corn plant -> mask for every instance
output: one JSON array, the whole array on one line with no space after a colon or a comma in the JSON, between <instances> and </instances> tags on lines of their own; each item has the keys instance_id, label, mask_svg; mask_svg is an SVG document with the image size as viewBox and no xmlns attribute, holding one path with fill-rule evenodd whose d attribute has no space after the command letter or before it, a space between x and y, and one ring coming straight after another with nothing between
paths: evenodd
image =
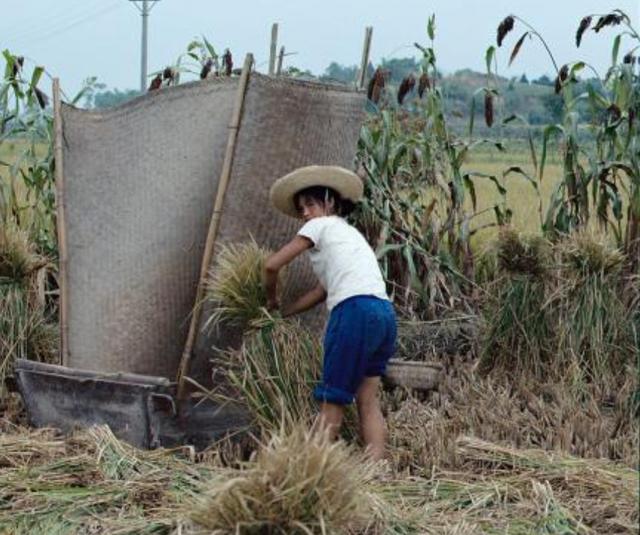
<instances>
[{"instance_id":1,"label":"corn plant","mask_svg":"<svg viewBox=\"0 0 640 535\"><path fill-rule=\"evenodd\" d=\"M32 66L28 60L4 50L5 69L0 84L0 384L0 397L2 397L4 378L11 373L16 358L29 358L42 361L54 362L57 358L56 299L55 259L57 255L53 135L53 120L49 97L39 88L47 70L38 65ZM71 102L79 101L89 87L85 87Z\"/></svg>"},{"instance_id":2,"label":"corn plant","mask_svg":"<svg viewBox=\"0 0 640 535\"><path fill-rule=\"evenodd\" d=\"M55 252L55 188L53 174L54 163L53 154L53 121L49 106L49 98L38 86L45 72L43 66L34 66L28 74L25 58L11 54L8 50L4 50L5 68L3 80L0 84L0 148L11 144L17 150L13 161L0 161L0 193L0 217L5 225L14 219L21 228L28 228L32 236L44 250L51 253Z\"/></svg>"},{"instance_id":3,"label":"corn plant","mask_svg":"<svg viewBox=\"0 0 640 535\"><path fill-rule=\"evenodd\" d=\"M180 85L182 75L197 75L201 80L211 76L230 75L235 72L233 68L233 56L229 49L226 49L223 55L219 56L214 47L203 35L201 39L196 38L189 43L185 52L181 53L173 64L150 74L151 80L148 90L153 91L166 86Z\"/></svg>"},{"instance_id":4,"label":"corn plant","mask_svg":"<svg viewBox=\"0 0 640 535\"><path fill-rule=\"evenodd\" d=\"M544 46L556 70L555 92L563 98L563 115L561 123L548 125L544 130L539 165L535 162L538 180L542 182L549 143L554 138L559 141L564 167L564 175L554 192L542 224L543 231L549 235L567 233L587 226L594 216L602 227L611 232L620 246L624 246L633 272L637 270L640 260L640 140L637 117L640 110L640 83L634 53L640 44L640 36L632 25L628 16L618 9L608 14L586 16L581 20L576 35L576 43L579 47L586 31L590 29L597 33L608 27L621 27L622 31L613 38L612 63L604 77L585 61L577 61L559 67L547 44L538 32L523 20L513 15L506 17L498 27L498 47L517 23L525 27L525 31L516 43L511 53L512 62L527 38L537 38ZM584 102L588 103L592 113L592 121L588 128L592 138L590 143L580 143L577 107ZM584 92L576 94L573 87L579 73L587 69L595 74L596 85L591 81ZM623 35L635 45L620 60L620 49Z\"/></svg>"},{"instance_id":5,"label":"corn plant","mask_svg":"<svg viewBox=\"0 0 640 535\"><path fill-rule=\"evenodd\" d=\"M470 246L471 236L480 229L472 227L472 219L478 215L474 180L480 179L493 181L499 194L499 201L487 210L494 210L496 222L490 224L504 224L512 215L505 207L506 191L498 177L464 169L465 161L471 150L479 144L492 143L501 151L502 144L483 139L458 139L450 132L445 118L444 99L437 80L438 74L433 43L435 36L435 18L430 17L428 27L429 46L415 45L423 54L420 73L405 78L398 90L397 105L393 104L385 88L384 72L379 68L371 79L368 94L373 112L361 130L358 159L365 174L365 200L355 220L374 247L395 300L409 316L430 318L452 309L469 311L472 307L474 257ZM417 97L408 99L417 89Z\"/></svg>"}]
</instances>

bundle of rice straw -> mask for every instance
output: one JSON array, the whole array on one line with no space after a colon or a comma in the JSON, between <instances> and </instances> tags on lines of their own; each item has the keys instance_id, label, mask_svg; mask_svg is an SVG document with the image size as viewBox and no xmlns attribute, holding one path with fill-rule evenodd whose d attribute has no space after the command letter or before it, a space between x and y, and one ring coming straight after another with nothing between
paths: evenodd
<instances>
[{"instance_id":1,"label":"bundle of rice straw","mask_svg":"<svg viewBox=\"0 0 640 535\"><path fill-rule=\"evenodd\" d=\"M49 362L55 361L57 355L58 333L55 326L48 322L51 312L46 309L44 285L47 271L51 267L47 260L36 253L34 244L30 241L28 233L22 230L14 223L9 222L0 228L0 401L5 397L5 378L12 373L14 361L18 358L26 358Z\"/></svg>"},{"instance_id":2,"label":"bundle of rice straw","mask_svg":"<svg viewBox=\"0 0 640 535\"><path fill-rule=\"evenodd\" d=\"M497 255L500 268L506 272L515 275L523 275L533 277L542 277L548 271L549 251L549 243L543 238L539 236L522 234L511 228L506 228L501 230L497 241Z\"/></svg>"},{"instance_id":3,"label":"bundle of rice straw","mask_svg":"<svg viewBox=\"0 0 640 535\"><path fill-rule=\"evenodd\" d=\"M277 313L273 315L265 310L266 295L263 283L264 264L269 252L252 241L241 244L228 244L221 248L207 285L207 297L212 306L212 314L208 321L209 324L225 323L245 327L241 348L227 352L224 367L229 382L241 395L256 423L263 432L276 432L283 424L289 429L298 422L304 421L310 424L317 410L311 394L316 381L320 378L321 348L318 337L302 326L296 319L282 319ZM283 276L277 285L281 290L285 281Z\"/></svg>"},{"instance_id":4,"label":"bundle of rice straw","mask_svg":"<svg viewBox=\"0 0 640 535\"><path fill-rule=\"evenodd\" d=\"M307 426L297 425L288 432L281 431L272 435L268 443L258 453L255 461L222 485L214 485L198 499L190 516L195 525L194 533L280 533L295 534L364 532L372 524L381 520L383 507L369 489L375 473L375 466L363 456L351 451L344 443L332 441L327 433L308 430Z\"/></svg>"},{"instance_id":5,"label":"bundle of rice straw","mask_svg":"<svg viewBox=\"0 0 640 535\"><path fill-rule=\"evenodd\" d=\"M245 333L240 350L229 352L229 365L228 376L230 381L241 393L255 421L262 430L274 431L285 425L287 429L299 422L311 424L317 411L317 406L312 397L312 391L321 374L321 345L317 337L301 326L299 322L269 317L258 324L259 328Z\"/></svg>"},{"instance_id":6,"label":"bundle of rice straw","mask_svg":"<svg viewBox=\"0 0 640 535\"><path fill-rule=\"evenodd\" d=\"M483 329L481 335L479 370L486 373L495 368L513 371L530 371L539 376L543 376L552 357L553 319L547 306L547 290L549 279L550 244L541 237L522 235L511 229L502 230L497 241L497 254L502 274L489 289L489 298L483 310Z\"/></svg>"},{"instance_id":7,"label":"bundle of rice straw","mask_svg":"<svg viewBox=\"0 0 640 535\"><path fill-rule=\"evenodd\" d=\"M271 254L269 250L259 247L254 240L244 243L237 244L231 243L222 245L206 282L205 299L212 305L212 313L205 323L207 327L215 325L221 322L231 325L245 328L254 320L259 319L264 316L266 303L266 293L263 279L264 265L266 258ZM281 290L285 282L285 275L281 273L278 286Z\"/></svg>"},{"instance_id":8,"label":"bundle of rice straw","mask_svg":"<svg viewBox=\"0 0 640 535\"><path fill-rule=\"evenodd\" d=\"M616 382L616 377L627 372L627 367L637 365L640 355L640 347L636 344L633 305L624 293L625 280L623 270L625 257L622 251L612 246L605 236L587 231L579 231L558 242L556 249L561 271L552 305L557 312L557 352L560 360L590 381L607 382Z\"/></svg>"}]
</instances>

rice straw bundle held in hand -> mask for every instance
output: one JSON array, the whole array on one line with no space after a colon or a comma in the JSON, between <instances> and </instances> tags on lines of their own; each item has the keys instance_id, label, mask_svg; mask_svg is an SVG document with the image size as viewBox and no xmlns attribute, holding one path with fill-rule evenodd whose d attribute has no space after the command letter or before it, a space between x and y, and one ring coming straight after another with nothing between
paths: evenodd
<instances>
[{"instance_id":1,"label":"rice straw bundle held in hand","mask_svg":"<svg viewBox=\"0 0 640 535\"><path fill-rule=\"evenodd\" d=\"M213 306L213 312L206 322L206 326L214 326L220 321L234 326L247 327L252 321L264 317L264 308L267 303L266 294L263 282L264 261L271 252L258 246L255 241L237 244L231 243L223 245L216 257L215 265L210 269L209 276L206 282L206 298Z\"/></svg>"}]
</instances>

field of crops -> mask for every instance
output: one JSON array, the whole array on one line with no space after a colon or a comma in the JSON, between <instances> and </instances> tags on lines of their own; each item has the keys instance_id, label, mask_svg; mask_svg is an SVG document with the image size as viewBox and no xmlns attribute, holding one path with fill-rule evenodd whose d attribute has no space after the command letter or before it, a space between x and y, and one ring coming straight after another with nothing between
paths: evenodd
<instances>
[{"instance_id":1,"label":"field of crops","mask_svg":"<svg viewBox=\"0 0 640 535\"><path fill-rule=\"evenodd\" d=\"M375 463L363 452L354 410L348 413L338 442L314 427L317 408L310 395L321 369L322 341L299 321L267 312L263 273L266 252L257 243L229 244L217 252L217 268L205 285L212 323L229 324L242 331L242 344L224 355L226 367L216 377L226 388L213 394L218 402L239 403L251 418L251 432L226 438L197 453L191 445L143 452L117 439L107 427L85 428L65 437L56 430L29 428L20 397L4 386L18 357L58 364L58 267L51 109L38 86L42 72L7 52L0 96L0 534L133 533L180 534L271 533L472 534L481 533L544 534L638 533L640 415L640 76L634 50L619 58L617 30L640 42L640 37L624 13L583 18L577 33L578 43L588 27L614 32L612 70L580 96L572 91L585 65L579 62L559 67L554 91L563 104L562 120L533 135L527 125L519 124L521 139L480 138L454 135L446 118L433 45L434 22L430 18L421 68L394 87L385 82L385 70L377 68L368 86L368 113L358 140L356 167L365 184L365 198L351 219L375 250L399 319L398 359L437 362L444 371L439 387L428 392L386 387L380 395L388 432L385 460ZM477 95L487 130L521 120L498 114L501 88L491 71L493 46L487 50L487 84ZM520 20L509 16L498 27L498 47L507 39ZM205 66L218 61L207 42L194 57ZM590 123L578 122L577 101L591 105ZM162 84L179 83L172 74ZM511 51L514 60L524 38Z\"/></svg>"},{"instance_id":2,"label":"field of crops","mask_svg":"<svg viewBox=\"0 0 640 535\"><path fill-rule=\"evenodd\" d=\"M507 202L514 212L514 226L525 231L535 233L540 232L539 202L542 198L543 211L546 211L551 193L562 177L562 168L557 156L551 159L545 172L545 176L540 186L540 197L533 187L521 178L514 176L507 176L504 181L507 192ZM496 150L485 149L470 156L465 165L466 169L499 176L510 166L517 165L526 168L531 165L530 154L519 145L511 149L507 143L506 152L500 152ZM478 206L480 210L493 205L497 199L496 189L489 183L479 183L477 192L478 198ZM13 162L18 154L24 149L24 144L17 140L0 144L0 161ZM0 169L0 177L8 174Z\"/></svg>"}]
</instances>

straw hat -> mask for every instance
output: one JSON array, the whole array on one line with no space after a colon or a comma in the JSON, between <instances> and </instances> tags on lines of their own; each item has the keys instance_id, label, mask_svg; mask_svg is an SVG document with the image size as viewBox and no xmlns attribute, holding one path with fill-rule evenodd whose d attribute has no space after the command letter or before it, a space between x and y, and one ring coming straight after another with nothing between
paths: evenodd
<instances>
[{"instance_id":1,"label":"straw hat","mask_svg":"<svg viewBox=\"0 0 640 535\"><path fill-rule=\"evenodd\" d=\"M309 187L316 186L322 186L331 188L338 192L342 198L356 203L362 198L364 186L361 179L354 173L342 167L313 165L296 169L292 172L278 179L272 186L270 190L270 199L275 208L289 216L299 218L300 216L294 202L294 198L297 193Z\"/></svg>"}]
</instances>

